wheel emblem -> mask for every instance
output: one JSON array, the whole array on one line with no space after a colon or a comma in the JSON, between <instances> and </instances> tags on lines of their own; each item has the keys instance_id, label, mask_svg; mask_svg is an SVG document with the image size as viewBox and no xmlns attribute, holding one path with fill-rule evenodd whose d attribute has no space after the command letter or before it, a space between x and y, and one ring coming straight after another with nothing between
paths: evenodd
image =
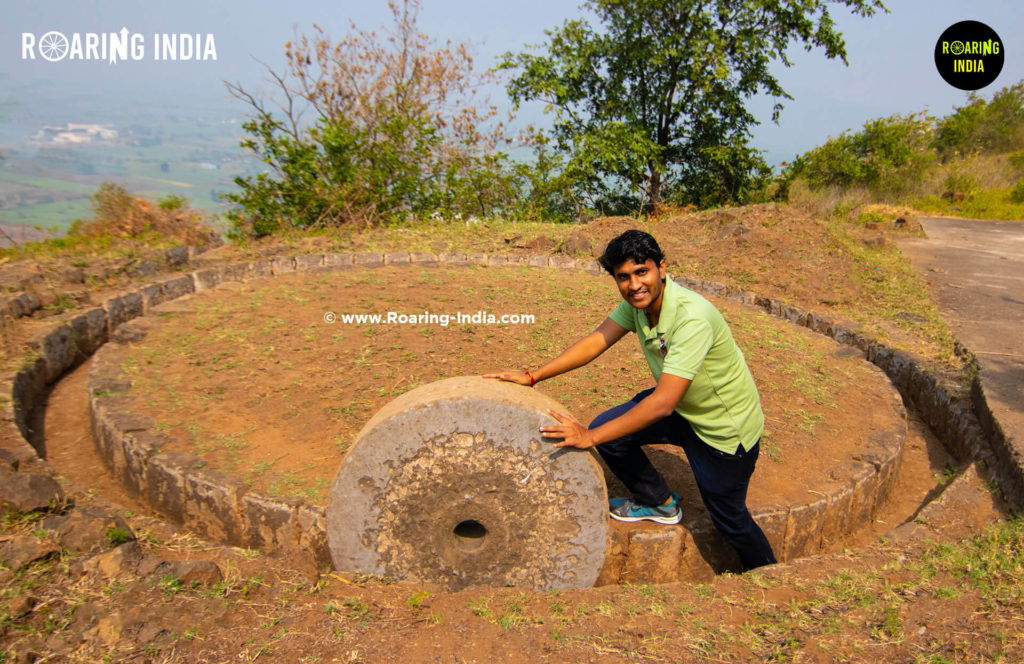
<instances>
[{"instance_id":1,"label":"wheel emblem","mask_svg":"<svg viewBox=\"0 0 1024 664\"><path fill-rule=\"evenodd\" d=\"M68 51L68 40L62 33L55 31L46 32L41 38L39 47L42 57L47 60L53 62L61 60L65 57Z\"/></svg>"}]
</instances>

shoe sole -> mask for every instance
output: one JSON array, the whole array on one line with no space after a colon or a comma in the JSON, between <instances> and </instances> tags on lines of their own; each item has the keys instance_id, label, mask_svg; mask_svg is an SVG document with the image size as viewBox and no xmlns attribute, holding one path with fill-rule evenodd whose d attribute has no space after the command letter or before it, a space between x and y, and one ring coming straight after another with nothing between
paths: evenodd
<instances>
[{"instance_id":1,"label":"shoe sole","mask_svg":"<svg viewBox=\"0 0 1024 664\"><path fill-rule=\"evenodd\" d=\"M654 521L654 522L667 525L674 525L680 523L682 517L681 513L675 516L669 517L648 516L634 517L625 517L610 512L609 514L613 519L624 522L636 522L646 520Z\"/></svg>"}]
</instances>

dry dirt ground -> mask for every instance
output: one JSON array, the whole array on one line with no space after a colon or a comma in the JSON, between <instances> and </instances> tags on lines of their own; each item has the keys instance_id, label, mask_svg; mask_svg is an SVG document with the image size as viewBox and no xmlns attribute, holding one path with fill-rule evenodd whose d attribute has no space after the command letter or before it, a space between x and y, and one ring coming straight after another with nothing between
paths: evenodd
<instances>
[{"instance_id":1,"label":"dry dirt ground","mask_svg":"<svg viewBox=\"0 0 1024 664\"><path fill-rule=\"evenodd\" d=\"M199 455L212 469L240 476L256 491L325 505L327 489L356 434L373 413L400 394L437 379L539 365L594 328L616 305L618 296L606 277L531 268L390 268L297 275L222 286L157 308L153 330L126 352L120 375L132 382L133 411L147 415L176 441L177 449ZM843 474L845 462L869 445L860 423L885 397L884 379L860 358L822 336L732 303L718 302L748 358L760 389L768 423L764 461L753 486L752 504L797 503L808 498L808 488L824 491L830 475ZM584 423L654 383L634 341L627 339L587 367L538 386ZM493 325L448 323L363 324L325 321L323 316L391 312L407 316L455 311L533 315L533 323Z\"/></svg>"},{"instance_id":2,"label":"dry dirt ground","mask_svg":"<svg viewBox=\"0 0 1024 664\"><path fill-rule=\"evenodd\" d=\"M7 569L0 571L0 661L225 662L229 661L342 662L866 661L895 662L1023 661L1024 645L1024 529L1016 519L1004 524L998 500L971 467L955 480L949 459L919 423L914 420L894 499L878 514L879 523L832 553L698 585L617 586L543 594L508 588L472 588L451 594L432 587L316 570L299 554L282 558L203 542L151 516L103 479L103 469L83 454L70 463L84 474L66 485L75 505L67 515L95 512L76 529L49 529L40 515L7 515L0 538ZM656 228L679 274L685 266L685 252L745 266L738 278L722 266L718 277L817 311L853 307L871 287L851 279L848 259L828 251L821 223L773 208L731 212L749 231L723 235L726 220ZM141 252L128 257L58 259L16 265L5 274L44 274L33 286L48 299L49 308L4 327L4 365L16 367L24 351L21 344L66 309L101 300L105 292L148 277L131 273L146 259ZM44 428L49 453L88 443L82 368L62 380L51 395ZM527 245L540 239L479 233L463 250L539 252ZM917 334L915 316L877 324L912 348L935 348L934 340ZM380 236L294 241L341 249L371 246L389 250L393 237L382 231ZM562 386L549 393L587 415L615 395L574 393ZM578 232L593 246L607 239L626 220L602 220ZM504 343L486 347L493 357L517 366L526 362L519 347ZM408 351L425 358L430 347L453 353L436 333ZM474 279L469 303L489 303L487 282ZM778 440L779 462L764 454L761 468L796 463ZM259 251L260 247L217 249L209 261ZM327 440L337 447L359 426L357 417ZM192 366L214 404L219 384ZM416 380L429 381L437 366L418 360ZM949 479L953 482L938 501L918 511L927 494L937 492ZM584 314L561 302L556 312L584 320ZM823 376L844 370L825 355ZM365 355L367 364L390 360L382 350ZM770 267L741 257L763 250ZM565 248L570 229L544 250ZM816 258L801 252L806 245L825 251ZM375 394L358 399L362 404L391 396ZM706 226L707 242L690 238ZM805 410L820 406L810 395ZM524 349L542 339L526 337ZM374 367L384 378L389 367Z\"/></svg>"}]
</instances>

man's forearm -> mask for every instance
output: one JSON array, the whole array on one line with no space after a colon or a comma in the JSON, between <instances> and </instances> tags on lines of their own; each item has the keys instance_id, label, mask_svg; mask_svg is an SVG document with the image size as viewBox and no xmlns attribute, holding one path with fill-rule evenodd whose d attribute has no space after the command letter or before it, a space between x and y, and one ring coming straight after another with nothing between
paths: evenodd
<instances>
[{"instance_id":1,"label":"man's forearm","mask_svg":"<svg viewBox=\"0 0 1024 664\"><path fill-rule=\"evenodd\" d=\"M672 413L675 404L670 404L657 394L652 393L622 415L607 422L589 432L595 445L617 439L645 428Z\"/></svg>"}]
</instances>

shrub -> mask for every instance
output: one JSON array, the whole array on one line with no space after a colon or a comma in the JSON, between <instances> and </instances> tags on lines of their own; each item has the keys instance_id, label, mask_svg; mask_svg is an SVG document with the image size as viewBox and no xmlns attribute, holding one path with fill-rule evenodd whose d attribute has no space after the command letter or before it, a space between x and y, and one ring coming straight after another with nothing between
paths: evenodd
<instances>
[{"instance_id":1,"label":"shrub","mask_svg":"<svg viewBox=\"0 0 1024 664\"><path fill-rule=\"evenodd\" d=\"M81 237L100 238L104 237L135 238L146 236L158 236L164 238L180 240L186 244L204 244L210 241L213 231L207 226L202 215L189 207L187 198L171 195L155 205L149 201L129 195L122 186L112 182L104 182L91 198L95 216L88 220L75 220L68 232L70 238Z\"/></svg>"},{"instance_id":2,"label":"shrub","mask_svg":"<svg viewBox=\"0 0 1024 664\"><path fill-rule=\"evenodd\" d=\"M989 101L972 94L967 104L956 108L954 112L937 123L933 144L944 160L975 153L993 154L1013 150L1024 146L1024 80L1012 86L1004 87Z\"/></svg>"},{"instance_id":3,"label":"shrub","mask_svg":"<svg viewBox=\"0 0 1024 664\"><path fill-rule=\"evenodd\" d=\"M1021 177L1011 191L1010 196L1011 201L1015 203L1024 203L1024 177Z\"/></svg>"},{"instance_id":4,"label":"shrub","mask_svg":"<svg viewBox=\"0 0 1024 664\"><path fill-rule=\"evenodd\" d=\"M931 127L931 120L921 114L904 116L896 115L867 122L861 131L854 134L845 133L810 151L793 163L799 165L799 175L806 179L812 191L832 187L846 188L864 185L879 194L897 194L916 184L934 161L934 154L928 149Z\"/></svg>"}]
</instances>

